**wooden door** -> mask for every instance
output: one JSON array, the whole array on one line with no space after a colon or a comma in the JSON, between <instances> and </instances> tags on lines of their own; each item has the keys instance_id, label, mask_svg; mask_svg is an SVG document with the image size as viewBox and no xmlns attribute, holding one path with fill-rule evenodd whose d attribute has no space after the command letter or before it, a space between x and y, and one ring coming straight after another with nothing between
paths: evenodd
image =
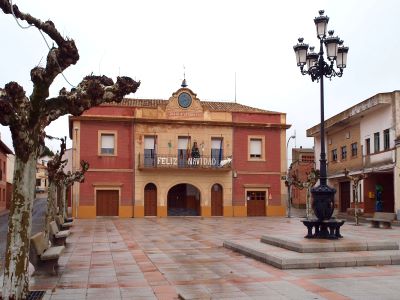
<instances>
[{"instance_id":1,"label":"wooden door","mask_svg":"<svg viewBox=\"0 0 400 300\"><path fill-rule=\"evenodd\" d=\"M349 209L350 207L350 182L348 181L346 182L340 182L340 211L342 212L346 212L348 207Z\"/></svg>"},{"instance_id":2,"label":"wooden door","mask_svg":"<svg viewBox=\"0 0 400 300\"><path fill-rule=\"evenodd\" d=\"M246 197L247 203L247 215L250 216L265 216L266 214L266 207L265 209L266 203L266 191L247 191Z\"/></svg>"},{"instance_id":3,"label":"wooden door","mask_svg":"<svg viewBox=\"0 0 400 300\"><path fill-rule=\"evenodd\" d=\"M119 214L119 191L117 190L98 190L96 193L96 215L99 216L118 216Z\"/></svg>"},{"instance_id":4,"label":"wooden door","mask_svg":"<svg viewBox=\"0 0 400 300\"><path fill-rule=\"evenodd\" d=\"M147 216L157 216L157 189L155 185L153 184L149 184L145 186L144 199L144 215Z\"/></svg>"},{"instance_id":5,"label":"wooden door","mask_svg":"<svg viewBox=\"0 0 400 300\"><path fill-rule=\"evenodd\" d=\"M265 200L251 200L247 201L247 215L250 216L265 216L265 207L266 205Z\"/></svg>"},{"instance_id":6,"label":"wooden door","mask_svg":"<svg viewBox=\"0 0 400 300\"><path fill-rule=\"evenodd\" d=\"M223 192L222 188L219 184L215 184L211 189L211 215L214 216L223 216Z\"/></svg>"}]
</instances>

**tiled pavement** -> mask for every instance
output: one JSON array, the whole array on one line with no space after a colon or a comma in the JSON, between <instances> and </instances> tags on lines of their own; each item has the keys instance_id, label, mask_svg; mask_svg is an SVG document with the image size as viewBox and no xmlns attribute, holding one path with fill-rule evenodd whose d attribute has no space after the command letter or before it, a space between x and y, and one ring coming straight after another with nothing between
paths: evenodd
<instances>
[{"instance_id":1,"label":"tiled pavement","mask_svg":"<svg viewBox=\"0 0 400 300\"><path fill-rule=\"evenodd\" d=\"M225 218L172 217L164 218L76 220L69 238L67 248L60 260L59 276L50 276L36 275L31 278L31 289L47 289L45 299L174 299L184 299L400 299L400 266L383 266L296 270L281 270L238 254L222 247L223 241L233 239L253 239L269 233L283 235L294 234L305 235L306 229L297 218ZM376 239L394 239L400 242L400 228L388 229L374 229L366 225L356 226L346 223L342 228L342 234L346 237L356 236L371 240Z\"/></svg>"}]
</instances>

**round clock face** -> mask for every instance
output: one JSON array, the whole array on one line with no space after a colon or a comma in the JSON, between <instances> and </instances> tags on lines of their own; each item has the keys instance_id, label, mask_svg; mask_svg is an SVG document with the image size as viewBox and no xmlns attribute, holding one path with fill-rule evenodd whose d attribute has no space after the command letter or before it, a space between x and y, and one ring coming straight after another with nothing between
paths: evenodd
<instances>
[{"instance_id":1,"label":"round clock face","mask_svg":"<svg viewBox=\"0 0 400 300\"><path fill-rule=\"evenodd\" d=\"M192 98L191 97L188 93L184 92L178 96L178 102L181 107L186 108L190 106L192 102Z\"/></svg>"}]
</instances>

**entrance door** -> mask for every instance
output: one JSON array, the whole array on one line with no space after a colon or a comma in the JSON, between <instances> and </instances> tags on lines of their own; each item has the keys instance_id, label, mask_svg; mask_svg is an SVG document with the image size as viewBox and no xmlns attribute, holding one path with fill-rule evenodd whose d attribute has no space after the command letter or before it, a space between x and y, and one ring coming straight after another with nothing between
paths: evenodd
<instances>
[{"instance_id":1,"label":"entrance door","mask_svg":"<svg viewBox=\"0 0 400 300\"><path fill-rule=\"evenodd\" d=\"M214 184L211 189L211 215L214 216L222 216L223 214L223 191L222 186L218 184Z\"/></svg>"},{"instance_id":2,"label":"entrance door","mask_svg":"<svg viewBox=\"0 0 400 300\"><path fill-rule=\"evenodd\" d=\"M96 215L99 216L118 216L119 214L119 191L117 190L97 190L96 195Z\"/></svg>"},{"instance_id":3,"label":"entrance door","mask_svg":"<svg viewBox=\"0 0 400 300\"><path fill-rule=\"evenodd\" d=\"M346 212L348 207L349 209L350 207L350 182L348 181L346 182L340 182L340 211L342 212Z\"/></svg>"},{"instance_id":4,"label":"entrance door","mask_svg":"<svg viewBox=\"0 0 400 300\"><path fill-rule=\"evenodd\" d=\"M157 216L157 189L155 185L151 183L150 183L145 186L144 195L144 215L147 216Z\"/></svg>"},{"instance_id":5,"label":"entrance door","mask_svg":"<svg viewBox=\"0 0 400 300\"><path fill-rule=\"evenodd\" d=\"M265 210L266 202L266 192L264 191L248 191L247 194L247 216L265 216L266 214Z\"/></svg>"},{"instance_id":6,"label":"entrance door","mask_svg":"<svg viewBox=\"0 0 400 300\"><path fill-rule=\"evenodd\" d=\"M194 186L190 184L178 184L171 188L168 192L167 198L168 212L168 216L200 216L200 191Z\"/></svg>"}]
</instances>

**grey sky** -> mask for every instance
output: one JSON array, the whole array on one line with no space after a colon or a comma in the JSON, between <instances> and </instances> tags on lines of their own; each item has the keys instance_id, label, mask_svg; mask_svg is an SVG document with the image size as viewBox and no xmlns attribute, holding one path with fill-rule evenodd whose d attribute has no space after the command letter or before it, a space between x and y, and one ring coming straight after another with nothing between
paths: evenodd
<instances>
[{"instance_id":1,"label":"grey sky","mask_svg":"<svg viewBox=\"0 0 400 300\"><path fill-rule=\"evenodd\" d=\"M296 146L311 147L314 140L306 138L304 130L319 123L319 85L300 73L295 61L293 46L301 35L307 44L318 46L313 19L322 8L330 18L328 26L349 46L348 65L343 77L325 81L326 118L380 92L390 92L399 88L400 52L400 2L394 0L376 1L369 0L359 1L344 0L328 1L220 1L214 0L192 1L188 0L96 1L14 0L21 10L44 20L51 19L63 34L74 39L80 52L80 59L77 64L64 72L70 83L78 84L83 76L91 73L111 76L126 75L142 81L141 87L133 97L149 99L168 99L174 91L178 89L183 78L183 64L186 68L186 78L191 89L203 100L234 101L235 90L234 85L235 71L237 79L237 101L242 104L287 113L287 122L293 125L287 136L297 132ZM0 13L1 38L0 79L1 88L9 81L16 81L23 85L29 95L31 91L30 70L35 65L44 63L48 50L39 32L33 28L21 30L11 16ZM63 117L47 128L47 134L61 137L68 134L67 118ZM63 78L59 75L51 91L54 96L63 86L70 88ZM12 146L9 130L1 125L2 140L8 145ZM49 146L55 150L59 147L54 144Z\"/></svg>"}]
</instances>

